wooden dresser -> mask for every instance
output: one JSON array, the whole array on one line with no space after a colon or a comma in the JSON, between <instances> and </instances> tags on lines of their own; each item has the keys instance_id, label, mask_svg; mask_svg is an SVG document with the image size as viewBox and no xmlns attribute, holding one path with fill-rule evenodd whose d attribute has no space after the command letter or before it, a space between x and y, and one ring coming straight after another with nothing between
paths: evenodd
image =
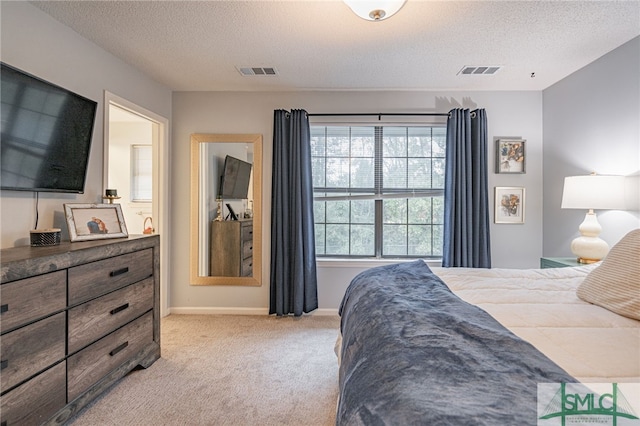
<instances>
[{"instance_id":1,"label":"wooden dresser","mask_svg":"<svg viewBox=\"0 0 640 426\"><path fill-rule=\"evenodd\" d=\"M212 221L211 230L210 263L210 276L236 277L245 277L252 276L253 256L253 219L241 219L234 221Z\"/></svg>"},{"instance_id":2,"label":"wooden dresser","mask_svg":"<svg viewBox=\"0 0 640 426\"><path fill-rule=\"evenodd\" d=\"M159 292L159 235L84 242L64 242L58 246L40 247L20 247L0 250L1 271L0 300L1 377L0 396L2 426L52 424L63 424L105 390L137 366L147 367L160 357Z\"/></svg>"}]
</instances>

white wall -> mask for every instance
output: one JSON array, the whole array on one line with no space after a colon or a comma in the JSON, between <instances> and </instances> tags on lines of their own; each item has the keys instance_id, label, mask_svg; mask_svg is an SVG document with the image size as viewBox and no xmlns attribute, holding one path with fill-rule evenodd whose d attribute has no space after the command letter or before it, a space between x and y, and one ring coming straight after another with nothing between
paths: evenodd
<instances>
[{"instance_id":1,"label":"white wall","mask_svg":"<svg viewBox=\"0 0 640 426\"><path fill-rule=\"evenodd\" d=\"M109 140L109 170L107 188L116 189L121 199L117 201L121 206L127 229L130 234L139 234L143 232L146 218L152 218L152 202L131 202L131 179L132 145L147 145L151 146L153 142L152 121L141 119L134 122L110 122Z\"/></svg>"},{"instance_id":2,"label":"white wall","mask_svg":"<svg viewBox=\"0 0 640 426\"><path fill-rule=\"evenodd\" d=\"M109 91L162 116L171 118L171 91L115 57L39 10L27 2L4 2L0 3L0 59L4 62L94 100L98 102L98 106L84 194L68 194L40 193L38 228L57 227L63 229L63 237L69 239L63 213L63 203L91 203L102 202L103 186L103 141L104 89ZM29 230L33 229L36 215L34 194L29 192L3 191L0 194L1 228L0 248L29 244Z\"/></svg>"},{"instance_id":3,"label":"white wall","mask_svg":"<svg viewBox=\"0 0 640 426\"><path fill-rule=\"evenodd\" d=\"M570 247L571 240L579 235L578 227L587 211L560 209L564 176L585 175L595 171L600 174L625 175L637 175L640 171L640 38L639 36L606 55L543 91L544 154L544 256L571 256ZM631 211L598 211L598 218L603 230L600 236L612 246L631 229L640 227L640 213L637 208Z\"/></svg>"},{"instance_id":4,"label":"white wall","mask_svg":"<svg viewBox=\"0 0 640 426\"><path fill-rule=\"evenodd\" d=\"M304 108L310 113L331 112L446 112L455 107L475 108L481 107L487 110L490 147L490 166L489 185L492 192L494 186L521 186L526 188L526 223L521 225L492 224L493 266L524 268L537 266L542 252L542 97L540 92L311 92L176 92L173 96L173 112L172 153L173 169L172 190L174 205L171 237L174 244L170 298L172 307L187 308L237 307L267 309L269 301L269 278L272 138L274 109ZM189 142L191 133L259 133L263 135L264 145L263 186L263 283L262 287L194 286L189 285L189 181L190 171ZM336 309L345 289L354 274L369 265L360 263L354 267L319 264L319 308ZM527 140L527 173L520 175L494 174L494 139L502 137L521 137Z\"/></svg>"}]
</instances>

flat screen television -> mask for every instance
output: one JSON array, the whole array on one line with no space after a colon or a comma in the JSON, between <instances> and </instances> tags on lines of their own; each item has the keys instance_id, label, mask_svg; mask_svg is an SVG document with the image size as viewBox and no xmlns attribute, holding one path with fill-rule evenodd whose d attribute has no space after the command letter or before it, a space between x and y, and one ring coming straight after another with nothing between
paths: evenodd
<instances>
[{"instance_id":1,"label":"flat screen television","mask_svg":"<svg viewBox=\"0 0 640 426\"><path fill-rule=\"evenodd\" d=\"M225 158L222 177L221 176L219 195L222 199L234 199L238 200L247 198L250 179L251 176L252 164L228 155Z\"/></svg>"},{"instance_id":2,"label":"flat screen television","mask_svg":"<svg viewBox=\"0 0 640 426\"><path fill-rule=\"evenodd\" d=\"M24 72L1 62L1 90L0 189L8 190L45 192L83 193L97 106L96 102Z\"/></svg>"}]
</instances>

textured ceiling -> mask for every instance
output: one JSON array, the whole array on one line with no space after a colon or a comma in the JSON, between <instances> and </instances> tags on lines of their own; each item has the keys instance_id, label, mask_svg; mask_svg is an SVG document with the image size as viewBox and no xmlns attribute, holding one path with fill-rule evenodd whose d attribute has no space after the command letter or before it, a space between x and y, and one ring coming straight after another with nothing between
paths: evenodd
<instances>
[{"instance_id":1,"label":"textured ceiling","mask_svg":"<svg viewBox=\"0 0 640 426\"><path fill-rule=\"evenodd\" d=\"M409 0L395 16L380 22L369 22L357 17L341 0L315 1L212 1L32 1L34 5L98 45L175 91L246 90L542 90L640 34L640 1L431 1ZM457 75L463 66L499 65L503 68L494 75ZM236 67L276 67L277 76L242 76Z\"/></svg>"}]
</instances>

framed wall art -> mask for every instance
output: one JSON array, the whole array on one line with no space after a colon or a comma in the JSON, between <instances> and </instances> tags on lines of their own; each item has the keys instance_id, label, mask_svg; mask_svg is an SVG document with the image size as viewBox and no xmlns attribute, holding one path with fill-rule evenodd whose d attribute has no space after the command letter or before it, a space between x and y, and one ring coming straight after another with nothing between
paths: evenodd
<instances>
[{"instance_id":1,"label":"framed wall art","mask_svg":"<svg viewBox=\"0 0 640 426\"><path fill-rule=\"evenodd\" d=\"M64 204L65 215L69 231L70 240L73 242L113 238L118 238L127 237L128 234L120 204Z\"/></svg>"},{"instance_id":2,"label":"framed wall art","mask_svg":"<svg viewBox=\"0 0 640 426\"><path fill-rule=\"evenodd\" d=\"M507 173L522 174L526 172L526 158L525 145L526 141L521 139L498 139L496 142L496 173Z\"/></svg>"},{"instance_id":3,"label":"framed wall art","mask_svg":"<svg viewBox=\"0 0 640 426\"><path fill-rule=\"evenodd\" d=\"M495 187L495 199L494 222L498 224L523 224L525 217L525 188L521 187Z\"/></svg>"}]
</instances>

